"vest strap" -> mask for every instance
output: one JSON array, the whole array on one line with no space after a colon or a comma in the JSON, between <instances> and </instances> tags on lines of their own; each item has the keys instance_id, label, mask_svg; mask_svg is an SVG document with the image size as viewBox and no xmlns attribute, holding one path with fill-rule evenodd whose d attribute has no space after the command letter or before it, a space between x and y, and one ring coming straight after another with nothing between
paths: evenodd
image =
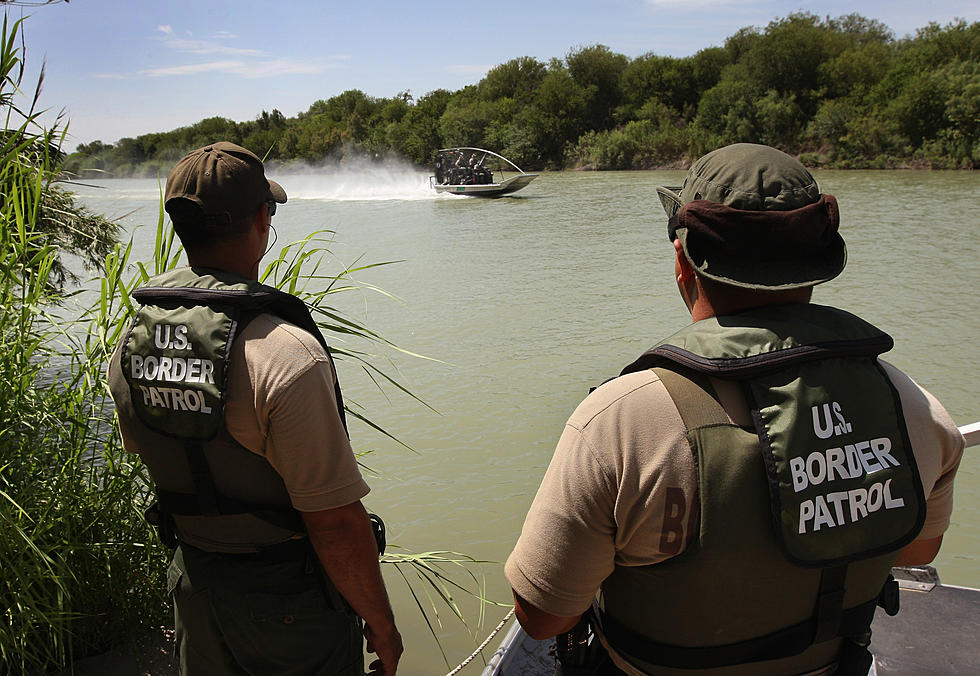
<instances>
[{"instance_id":1,"label":"vest strap","mask_svg":"<svg viewBox=\"0 0 980 676\"><path fill-rule=\"evenodd\" d=\"M657 367L652 369L663 383L679 412L687 430L692 430L712 425L730 422L729 416L718 401L709 377L701 373L688 371L683 375L669 368Z\"/></svg>"},{"instance_id":2,"label":"vest strap","mask_svg":"<svg viewBox=\"0 0 980 676\"><path fill-rule=\"evenodd\" d=\"M815 643L822 643L837 636L841 621L845 589L844 585L847 571L847 565L843 564L822 569L815 613L816 631L813 641Z\"/></svg>"},{"instance_id":3,"label":"vest strap","mask_svg":"<svg viewBox=\"0 0 980 676\"><path fill-rule=\"evenodd\" d=\"M790 657L801 653L814 643L817 621L811 619L770 634L734 643L714 646L682 646L657 642L632 630L607 613L601 613L599 626L613 647L629 656L654 664L675 668L698 669L716 668L738 664L772 660ZM848 637L865 635L870 627L879 598L875 597L869 601L840 613L839 631L829 638L841 636Z\"/></svg>"},{"instance_id":4,"label":"vest strap","mask_svg":"<svg viewBox=\"0 0 980 676\"><path fill-rule=\"evenodd\" d=\"M256 504L239 500L218 494L214 495L216 511L210 513L205 511L197 493L186 493L164 490L158 488L156 492L160 510L167 514L177 516L223 516L248 514L278 527L299 532L305 532L305 526L300 513L291 508Z\"/></svg>"},{"instance_id":5,"label":"vest strap","mask_svg":"<svg viewBox=\"0 0 980 676\"><path fill-rule=\"evenodd\" d=\"M209 516L216 516L220 514L217 492L214 483L213 476L203 450L202 444L195 440L189 440L184 442L184 450L199 505L199 514Z\"/></svg>"}]
</instances>

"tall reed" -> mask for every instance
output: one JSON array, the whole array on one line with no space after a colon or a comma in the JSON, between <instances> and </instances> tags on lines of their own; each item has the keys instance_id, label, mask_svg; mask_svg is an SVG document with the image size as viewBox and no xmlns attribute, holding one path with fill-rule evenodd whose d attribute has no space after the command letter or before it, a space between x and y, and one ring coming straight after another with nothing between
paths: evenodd
<instances>
[{"instance_id":1,"label":"tall reed","mask_svg":"<svg viewBox=\"0 0 980 676\"><path fill-rule=\"evenodd\" d=\"M6 114L5 132L0 137L0 572L0 657L5 673L39 673L68 663L82 645L86 653L101 650L142 622L164 622L166 612L159 584L162 557L136 507L149 487L142 468L123 456L111 428L100 358L110 336L103 331L81 338L57 316L65 311L67 297L61 290L63 241L50 229L53 203L64 215L74 207L72 201L54 187L63 134L56 126L44 130L35 111L38 89L26 113L15 104L23 75L23 59L17 44L21 21L10 23L4 18L0 36L0 105Z\"/></svg>"}]
</instances>

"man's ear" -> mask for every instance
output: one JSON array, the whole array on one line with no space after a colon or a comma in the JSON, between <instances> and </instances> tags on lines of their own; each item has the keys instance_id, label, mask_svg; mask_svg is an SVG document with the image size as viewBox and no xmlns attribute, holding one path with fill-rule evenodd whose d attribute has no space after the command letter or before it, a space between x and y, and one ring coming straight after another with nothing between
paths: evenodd
<instances>
[{"instance_id":1,"label":"man's ear","mask_svg":"<svg viewBox=\"0 0 980 676\"><path fill-rule=\"evenodd\" d=\"M253 217L253 227L257 228L258 235L265 235L271 224L271 220L268 216L268 204L263 202L263 203L256 211Z\"/></svg>"},{"instance_id":2,"label":"man's ear","mask_svg":"<svg viewBox=\"0 0 980 676\"><path fill-rule=\"evenodd\" d=\"M673 244L675 249L675 271L679 282L687 280L694 276L694 269L684 252L683 247L679 238L673 240Z\"/></svg>"}]
</instances>

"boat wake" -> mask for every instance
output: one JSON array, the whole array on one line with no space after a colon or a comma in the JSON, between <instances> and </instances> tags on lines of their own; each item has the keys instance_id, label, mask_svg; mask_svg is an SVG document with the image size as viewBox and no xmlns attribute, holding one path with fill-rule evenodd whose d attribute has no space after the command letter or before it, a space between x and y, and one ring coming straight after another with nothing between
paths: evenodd
<instances>
[{"instance_id":1,"label":"boat wake","mask_svg":"<svg viewBox=\"0 0 980 676\"><path fill-rule=\"evenodd\" d=\"M365 163L344 163L311 170L307 173L285 175L281 177L270 176L283 184L290 198L333 201L427 200L437 197L429 186L429 176L408 163Z\"/></svg>"}]
</instances>

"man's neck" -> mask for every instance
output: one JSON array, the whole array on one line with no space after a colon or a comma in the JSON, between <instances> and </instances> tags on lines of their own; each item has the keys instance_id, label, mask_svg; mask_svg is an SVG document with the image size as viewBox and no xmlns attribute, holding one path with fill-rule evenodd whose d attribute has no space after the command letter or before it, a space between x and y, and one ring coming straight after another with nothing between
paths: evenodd
<instances>
[{"instance_id":1,"label":"man's neck","mask_svg":"<svg viewBox=\"0 0 980 676\"><path fill-rule=\"evenodd\" d=\"M812 288L806 288L777 292L751 291L726 291L720 294L707 295L701 287L690 309L693 322L712 317L732 314L762 307L780 305L809 303L812 297Z\"/></svg>"},{"instance_id":2,"label":"man's neck","mask_svg":"<svg viewBox=\"0 0 980 676\"><path fill-rule=\"evenodd\" d=\"M250 251L239 251L237 247L227 244L222 245L221 251L211 248L188 253L188 262L191 267L202 267L232 273L244 278L258 280L258 260L252 260L253 256Z\"/></svg>"}]
</instances>

